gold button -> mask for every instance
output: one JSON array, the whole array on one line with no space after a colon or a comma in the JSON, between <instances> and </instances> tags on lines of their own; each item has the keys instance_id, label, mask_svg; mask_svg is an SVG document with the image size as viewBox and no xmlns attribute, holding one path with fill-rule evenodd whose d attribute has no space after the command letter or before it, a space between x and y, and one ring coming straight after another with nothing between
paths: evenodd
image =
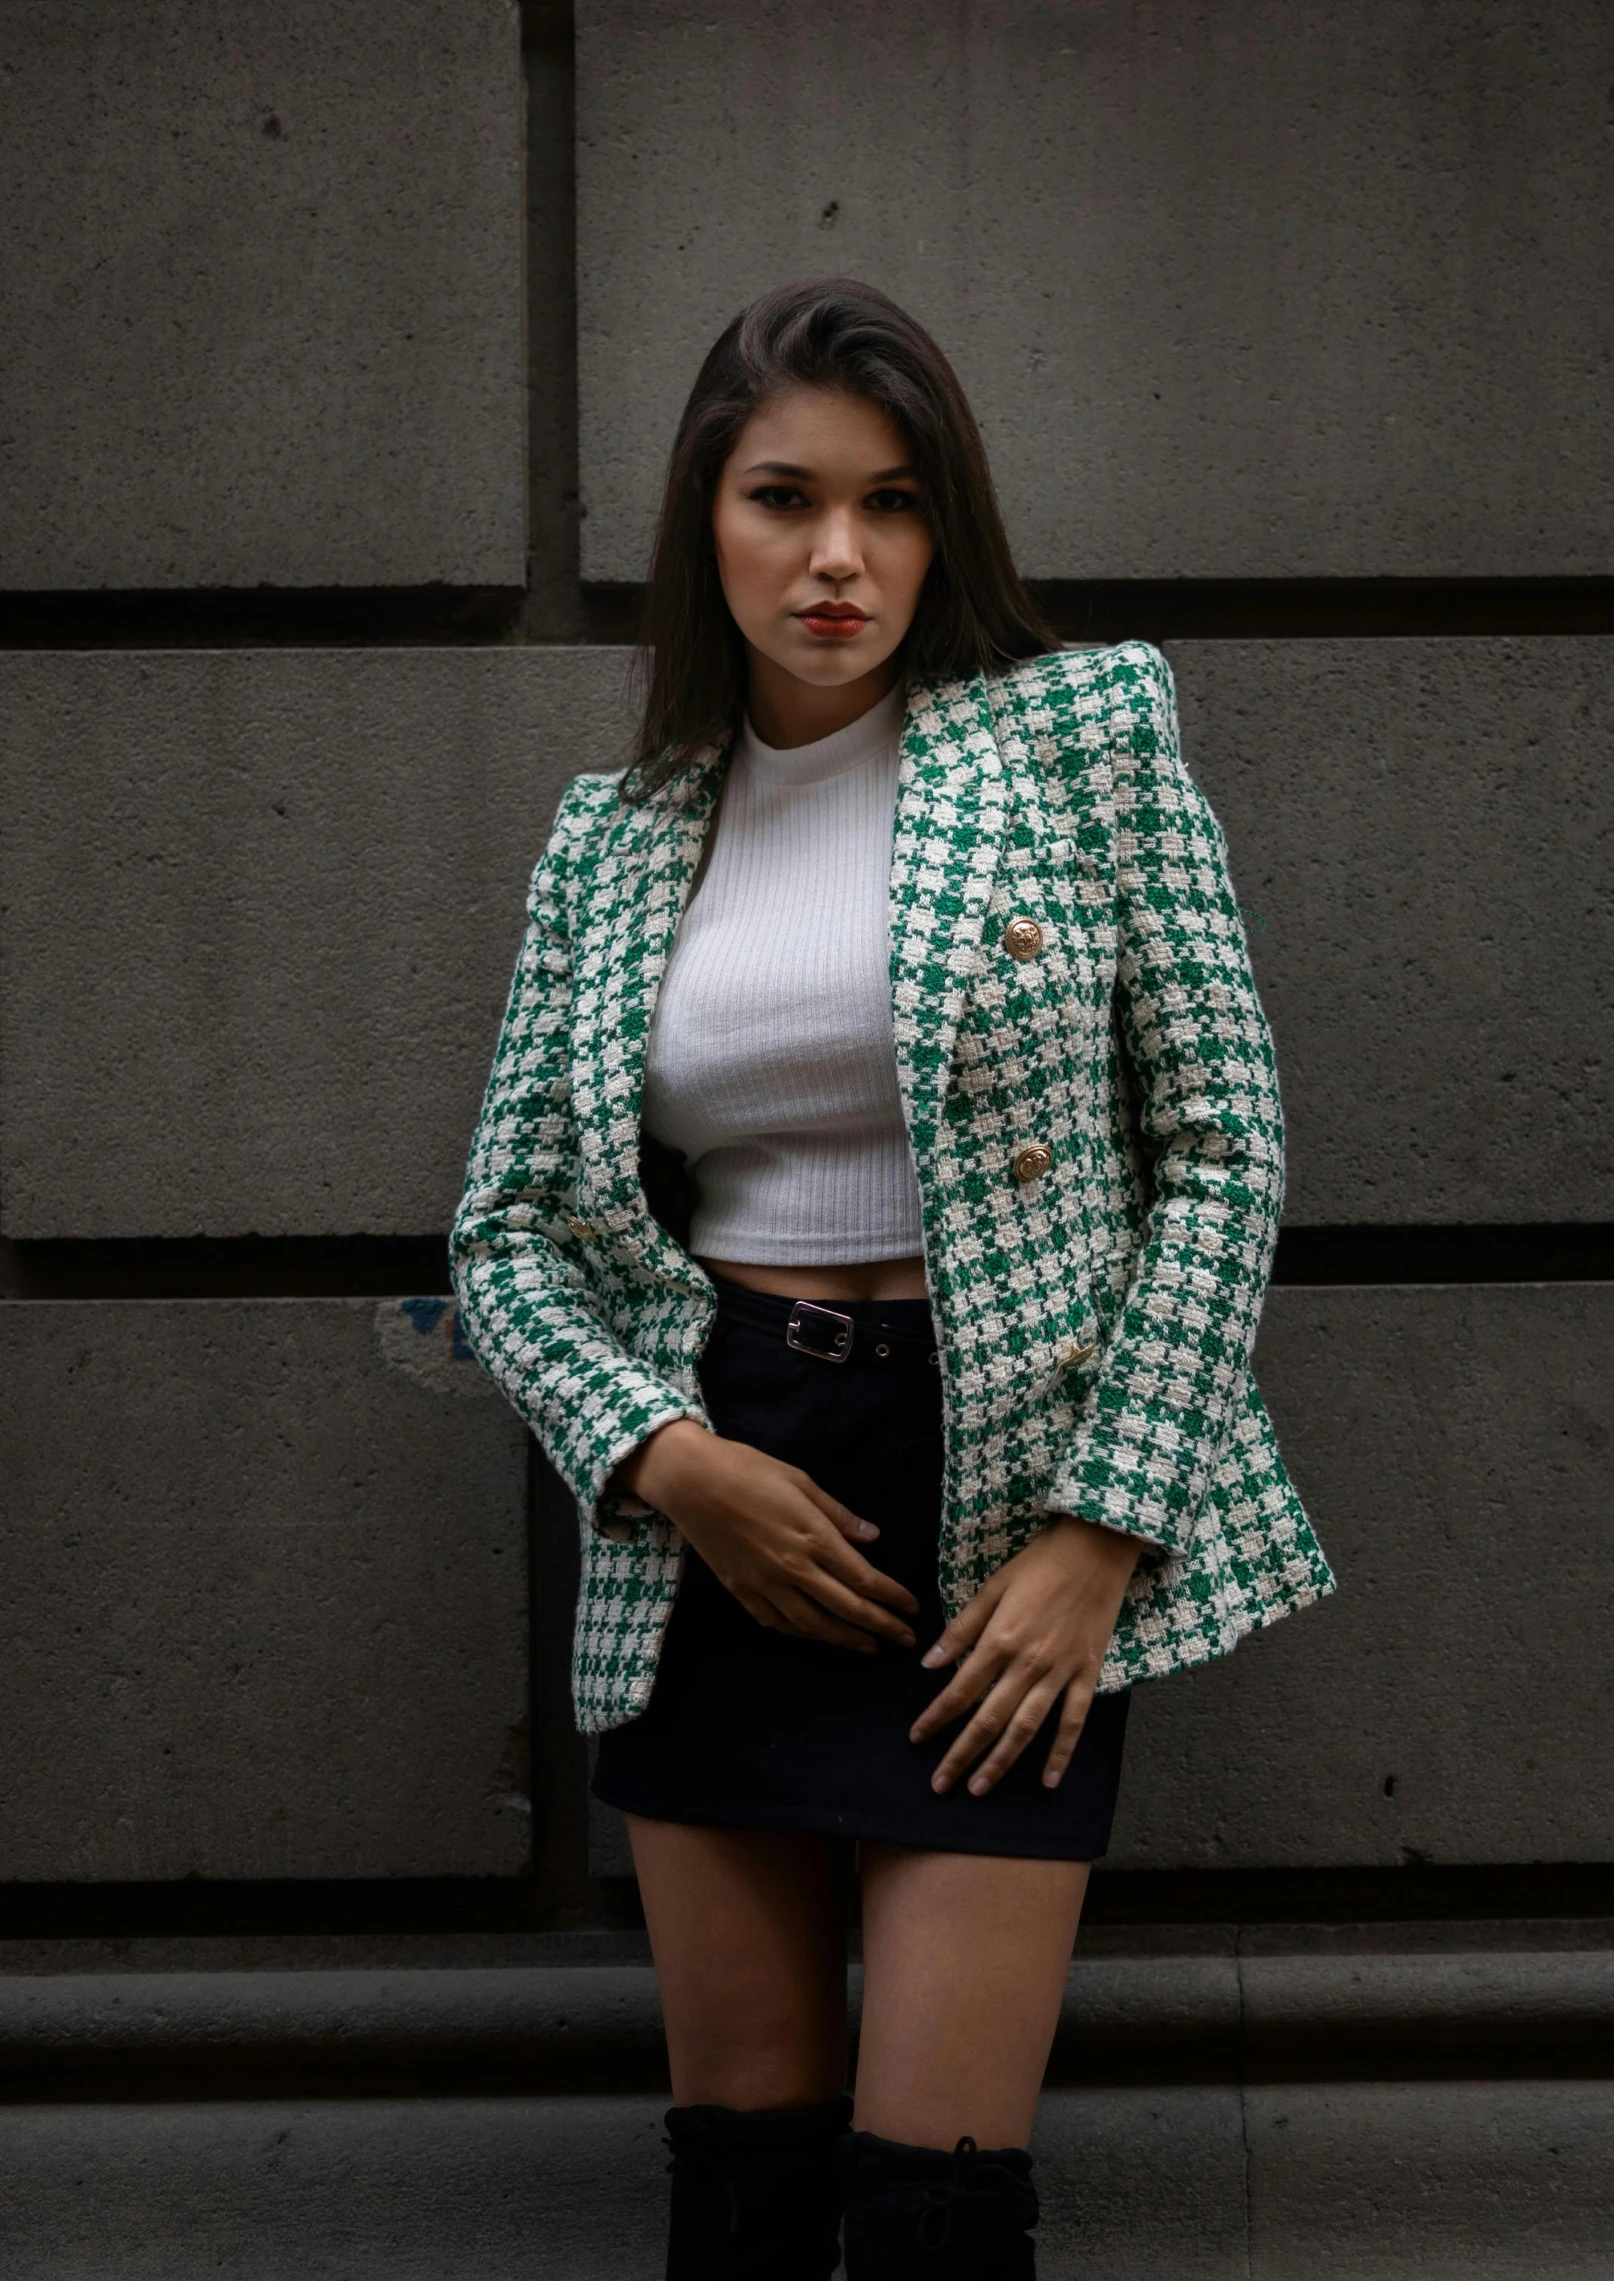
<instances>
[{"instance_id":1,"label":"gold button","mask_svg":"<svg viewBox=\"0 0 1614 2281\"><path fill-rule=\"evenodd\" d=\"M1065 1340L1060 1346L1058 1358L1062 1368L1074 1368L1085 1364L1097 1352L1097 1341L1091 1341L1084 1344L1071 1340Z\"/></svg>"},{"instance_id":2,"label":"gold button","mask_svg":"<svg viewBox=\"0 0 1614 2281\"><path fill-rule=\"evenodd\" d=\"M580 1241L587 1241L591 1239L594 1232L590 1224L576 1216L568 1216L566 1223L571 1233Z\"/></svg>"},{"instance_id":3,"label":"gold button","mask_svg":"<svg viewBox=\"0 0 1614 2281\"><path fill-rule=\"evenodd\" d=\"M1029 1183L1042 1177L1051 1167L1053 1160L1052 1151L1043 1143L1032 1143L1021 1149L1013 1160L1014 1177L1021 1183Z\"/></svg>"},{"instance_id":4,"label":"gold button","mask_svg":"<svg viewBox=\"0 0 1614 2281\"><path fill-rule=\"evenodd\" d=\"M1003 940L1005 948L1011 957L1020 962L1028 961L1038 956L1044 948L1043 930L1033 918L1022 915L1012 919L1005 929Z\"/></svg>"}]
</instances>

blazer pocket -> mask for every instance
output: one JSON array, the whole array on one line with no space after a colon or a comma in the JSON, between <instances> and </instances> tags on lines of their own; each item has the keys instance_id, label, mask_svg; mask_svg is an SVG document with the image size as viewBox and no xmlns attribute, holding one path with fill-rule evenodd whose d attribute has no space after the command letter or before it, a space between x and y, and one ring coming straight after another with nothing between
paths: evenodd
<instances>
[{"instance_id":1,"label":"blazer pocket","mask_svg":"<svg viewBox=\"0 0 1614 2281\"><path fill-rule=\"evenodd\" d=\"M1062 834L1040 842L1037 849L1036 866L1038 872L1057 880L1074 876L1095 879L1107 878L1111 867L1109 846L1103 834L1095 831L1092 835Z\"/></svg>"},{"instance_id":2,"label":"blazer pocket","mask_svg":"<svg viewBox=\"0 0 1614 2281\"><path fill-rule=\"evenodd\" d=\"M1048 1340L1026 1350L1016 1358L1014 1367L984 1398L979 1416L985 1426L1044 1405L1056 1396L1077 1403L1096 1373L1101 1353L1101 1327L1095 1310Z\"/></svg>"},{"instance_id":3,"label":"blazer pocket","mask_svg":"<svg viewBox=\"0 0 1614 2281\"><path fill-rule=\"evenodd\" d=\"M1045 938L1041 945L1024 953L1027 978L1051 960L1054 972L1081 986L1103 957L1113 928L1114 880L1105 858L1064 837L1038 849L1033 864L1024 872L1000 883L1004 903L1037 921ZM994 946L1014 956L1013 946L1000 939Z\"/></svg>"}]
</instances>

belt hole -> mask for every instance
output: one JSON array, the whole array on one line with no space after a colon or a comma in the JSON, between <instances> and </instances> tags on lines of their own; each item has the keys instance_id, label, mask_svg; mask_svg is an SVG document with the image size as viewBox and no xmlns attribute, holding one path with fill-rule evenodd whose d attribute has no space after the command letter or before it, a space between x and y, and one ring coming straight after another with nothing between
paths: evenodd
<instances>
[{"instance_id":1,"label":"belt hole","mask_svg":"<svg viewBox=\"0 0 1614 2281\"><path fill-rule=\"evenodd\" d=\"M875 1348L875 1352L880 1358L885 1358L889 1357L890 1351L889 1345L884 1343L878 1343Z\"/></svg>"}]
</instances>

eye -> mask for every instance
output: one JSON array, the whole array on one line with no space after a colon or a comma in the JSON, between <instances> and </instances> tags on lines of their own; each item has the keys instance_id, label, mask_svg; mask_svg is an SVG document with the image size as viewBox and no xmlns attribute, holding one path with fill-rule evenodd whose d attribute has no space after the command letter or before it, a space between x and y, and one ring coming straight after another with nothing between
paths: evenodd
<instances>
[{"instance_id":1,"label":"eye","mask_svg":"<svg viewBox=\"0 0 1614 2281\"><path fill-rule=\"evenodd\" d=\"M884 487L869 494L867 502L878 514L899 514L918 510L921 501L915 493L893 487Z\"/></svg>"},{"instance_id":2,"label":"eye","mask_svg":"<svg viewBox=\"0 0 1614 2281\"><path fill-rule=\"evenodd\" d=\"M777 511L789 508L801 500L803 495L795 486L779 483L759 486L746 495L749 499L769 509Z\"/></svg>"}]
</instances>

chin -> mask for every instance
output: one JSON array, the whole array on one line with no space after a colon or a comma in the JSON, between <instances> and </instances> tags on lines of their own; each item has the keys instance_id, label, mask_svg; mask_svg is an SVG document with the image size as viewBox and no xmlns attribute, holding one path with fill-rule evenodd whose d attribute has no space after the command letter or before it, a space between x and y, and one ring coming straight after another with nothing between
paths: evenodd
<instances>
[{"instance_id":1,"label":"chin","mask_svg":"<svg viewBox=\"0 0 1614 2281\"><path fill-rule=\"evenodd\" d=\"M792 644L792 655L779 659L796 677L813 686L836 687L856 681L879 669L889 659L891 652L885 649L877 655L857 654L858 645L850 643L832 648L827 644L821 645L809 636L805 653Z\"/></svg>"}]
</instances>

